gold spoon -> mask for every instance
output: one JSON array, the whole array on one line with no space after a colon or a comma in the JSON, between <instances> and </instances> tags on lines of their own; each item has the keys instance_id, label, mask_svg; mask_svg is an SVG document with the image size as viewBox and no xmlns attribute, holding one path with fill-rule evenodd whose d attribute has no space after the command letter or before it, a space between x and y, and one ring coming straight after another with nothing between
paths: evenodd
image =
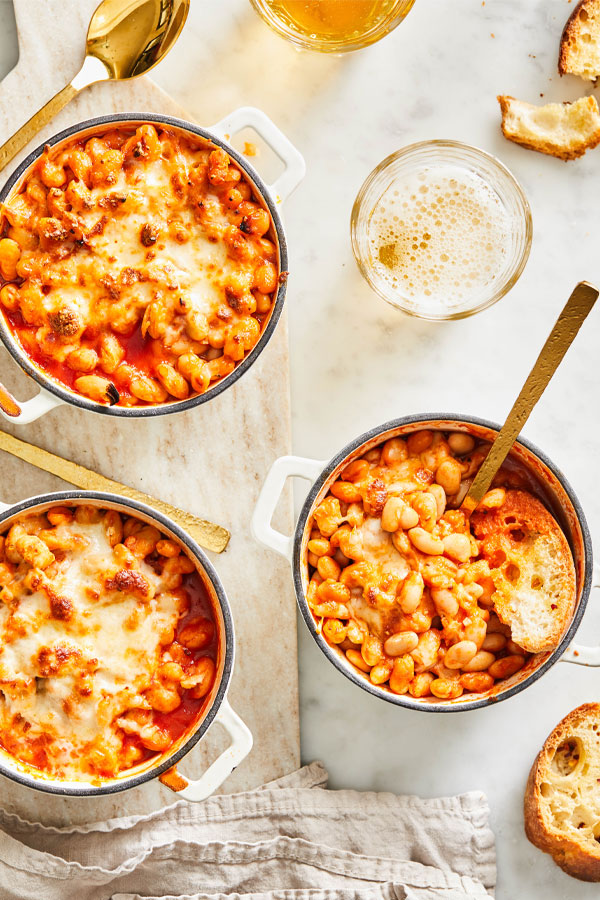
<instances>
[{"instance_id":1,"label":"gold spoon","mask_svg":"<svg viewBox=\"0 0 600 900\"><path fill-rule=\"evenodd\" d=\"M202 519L134 489L107 478L95 472L26 442L20 440L7 433L0 431L0 449L42 470L50 473L82 489L113 493L150 506L172 519L199 544L206 549L219 553L225 551L231 535L224 527Z\"/></svg>"},{"instance_id":2,"label":"gold spoon","mask_svg":"<svg viewBox=\"0 0 600 900\"><path fill-rule=\"evenodd\" d=\"M0 149L0 171L4 168L29 141L74 97L87 86L100 81L130 79L146 73L165 57L177 39L185 23L191 0L102 0L92 16L87 34L85 59L78 75L27 121Z\"/></svg>"},{"instance_id":3,"label":"gold spoon","mask_svg":"<svg viewBox=\"0 0 600 900\"><path fill-rule=\"evenodd\" d=\"M461 504L461 508L468 517L480 503L534 408L595 303L599 293L598 289L583 280L577 284L554 326L503 426L493 442L486 457Z\"/></svg>"}]
</instances>

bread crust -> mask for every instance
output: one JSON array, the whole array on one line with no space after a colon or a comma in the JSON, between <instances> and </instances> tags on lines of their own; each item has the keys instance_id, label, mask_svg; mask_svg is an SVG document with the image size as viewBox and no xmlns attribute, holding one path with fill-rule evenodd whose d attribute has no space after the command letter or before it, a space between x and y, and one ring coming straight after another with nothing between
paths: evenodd
<instances>
[{"instance_id":1,"label":"bread crust","mask_svg":"<svg viewBox=\"0 0 600 900\"><path fill-rule=\"evenodd\" d=\"M508 579L504 568L508 562L526 570L525 558L537 548L538 558L542 548L551 546L555 551L548 577L560 582L560 591L551 595L555 601L547 614L552 623L541 633L536 633L534 621L527 622L526 634L520 625L521 638L513 632L513 639L530 652L540 652L552 649L559 643L570 619L576 598L576 575L570 548L562 530L553 517L539 500L526 491L508 490L502 507L487 511L475 511L471 518L474 534L482 543L483 556L488 559L496 591L493 597L496 612L501 620L513 629L518 628L518 615L514 605L514 597L522 597L520 582ZM537 610L547 610L548 600L541 596L535 601Z\"/></svg>"},{"instance_id":2,"label":"bread crust","mask_svg":"<svg viewBox=\"0 0 600 900\"><path fill-rule=\"evenodd\" d=\"M559 48L558 69L560 75L570 74L569 63L569 57L571 50L570 42L576 41L579 37L580 21L580 14L582 10L591 10L595 9L600 13L600 4L599 0L580 0L574 8L565 25L561 36Z\"/></svg>"},{"instance_id":3,"label":"bread crust","mask_svg":"<svg viewBox=\"0 0 600 900\"><path fill-rule=\"evenodd\" d=\"M591 882L600 882L600 842L597 851L591 849L582 841L577 841L552 829L544 816L541 787L546 778L551 779L550 768L555 753L560 744L572 737L576 728L580 728L588 719L595 723L600 722L600 703L586 703L570 712L556 727L548 737L533 764L529 774L524 797L524 825L527 838L542 851L551 855L553 859L567 874L580 880Z\"/></svg>"},{"instance_id":4,"label":"bread crust","mask_svg":"<svg viewBox=\"0 0 600 900\"><path fill-rule=\"evenodd\" d=\"M502 132L505 138L525 148L546 154L565 161L576 159L584 155L586 151L595 148L600 142L600 128L596 133L593 138L581 140L580 144L561 147L557 144L543 139L531 141L508 129L506 121L511 112L510 106L511 102L522 102L510 95L498 95L497 99L500 105L502 117L501 126Z\"/></svg>"}]
</instances>

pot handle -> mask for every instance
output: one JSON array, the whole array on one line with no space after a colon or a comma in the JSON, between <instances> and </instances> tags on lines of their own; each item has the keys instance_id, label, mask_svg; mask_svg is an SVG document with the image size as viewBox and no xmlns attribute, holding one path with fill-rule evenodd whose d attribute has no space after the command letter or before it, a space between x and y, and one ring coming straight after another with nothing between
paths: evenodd
<instances>
[{"instance_id":1,"label":"pot handle","mask_svg":"<svg viewBox=\"0 0 600 900\"><path fill-rule=\"evenodd\" d=\"M0 383L0 415L8 421L18 424L29 424L57 406L62 405L63 401L43 389L34 397L20 404Z\"/></svg>"},{"instance_id":2,"label":"pot handle","mask_svg":"<svg viewBox=\"0 0 600 900\"><path fill-rule=\"evenodd\" d=\"M254 510L251 523L252 534L257 541L267 547L279 553L291 561L294 537L285 535L272 528L271 521L275 510L288 477L301 477L313 483L326 465L326 461L320 461L307 458L292 456L284 456L275 461L267 475Z\"/></svg>"},{"instance_id":3,"label":"pot handle","mask_svg":"<svg viewBox=\"0 0 600 900\"><path fill-rule=\"evenodd\" d=\"M233 135L245 128L250 127L254 129L285 165L285 169L281 174L268 188L278 204L284 203L304 177L306 170L304 158L298 150L264 112L254 107L240 107L227 116L209 129L214 132L220 137L229 141Z\"/></svg>"},{"instance_id":4,"label":"pot handle","mask_svg":"<svg viewBox=\"0 0 600 900\"><path fill-rule=\"evenodd\" d=\"M252 734L241 718L237 715L225 698L213 722L219 723L225 728L232 740L230 745L209 767L198 780L189 780L173 767L161 775L159 780L166 786L177 793L179 797L192 802L199 802L205 800L215 792L249 753L253 744Z\"/></svg>"},{"instance_id":5,"label":"pot handle","mask_svg":"<svg viewBox=\"0 0 600 900\"><path fill-rule=\"evenodd\" d=\"M596 667L600 666L600 646L590 647L576 643L572 643L563 655L561 660L580 665ZM600 588L600 566L595 562L593 566L592 585L592 589L596 588Z\"/></svg>"}]
</instances>

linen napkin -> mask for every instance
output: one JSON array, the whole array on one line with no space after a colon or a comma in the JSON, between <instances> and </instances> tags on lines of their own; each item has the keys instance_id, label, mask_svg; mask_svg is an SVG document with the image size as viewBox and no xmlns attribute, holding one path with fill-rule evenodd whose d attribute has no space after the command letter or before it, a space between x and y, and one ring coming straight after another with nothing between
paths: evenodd
<instances>
[{"instance_id":1,"label":"linen napkin","mask_svg":"<svg viewBox=\"0 0 600 900\"><path fill-rule=\"evenodd\" d=\"M496 874L494 838L488 824L489 810L485 796L478 791L432 801L390 794L327 790L327 773L320 763L315 763L251 792L213 797L201 804L177 803L148 815L123 817L88 825L58 828L23 821L17 815L0 811L0 883L2 900L356 900L473 900L493 895Z\"/></svg>"}]
</instances>

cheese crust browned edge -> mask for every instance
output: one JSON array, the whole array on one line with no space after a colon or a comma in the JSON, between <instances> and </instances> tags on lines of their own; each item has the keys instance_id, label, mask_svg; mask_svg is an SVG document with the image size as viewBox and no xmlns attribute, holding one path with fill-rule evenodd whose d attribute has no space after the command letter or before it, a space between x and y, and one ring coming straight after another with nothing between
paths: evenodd
<instances>
[{"instance_id":1,"label":"cheese crust browned edge","mask_svg":"<svg viewBox=\"0 0 600 900\"><path fill-rule=\"evenodd\" d=\"M595 148L600 142L600 131L597 139L586 142L582 142L576 149L560 151L557 147L546 142L541 141L537 143L533 143L522 139L515 135L507 132L504 120L509 110L509 105L508 101L513 100L519 102L518 99L510 95L498 95L497 98L501 108L502 117L501 128L505 138L525 148L546 154L562 160L567 161L578 158L584 155L587 150Z\"/></svg>"},{"instance_id":2,"label":"cheese crust browned edge","mask_svg":"<svg viewBox=\"0 0 600 900\"><path fill-rule=\"evenodd\" d=\"M567 55L568 51L567 44L567 40L572 37L576 36L577 32L577 22L580 10L587 5L587 0L580 0L570 15L563 29L560 41L559 47L558 70L560 75L569 74L566 67L567 63Z\"/></svg>"},{"instance_id":3,"label":"cheese crust browned edge","mask_svg":"<svg viewBox=\"0 0 600 900\"><path fill-rule=\"evenodd\" d=\"M551 855L555 863L571 876L587 882L600 882L600 858L592 857L583 846L568 838L562 838L549 834L544 824L540 802L540 787L542 779L541 766L550 764L553 753L560 744L571 736L571 723L589 714L600 717L600 703L588 703L580 706L570 712L556 727L547 738L530 771L524 795L524 825L527 838L541 850Z\"/></svg>"}]
</instances>

